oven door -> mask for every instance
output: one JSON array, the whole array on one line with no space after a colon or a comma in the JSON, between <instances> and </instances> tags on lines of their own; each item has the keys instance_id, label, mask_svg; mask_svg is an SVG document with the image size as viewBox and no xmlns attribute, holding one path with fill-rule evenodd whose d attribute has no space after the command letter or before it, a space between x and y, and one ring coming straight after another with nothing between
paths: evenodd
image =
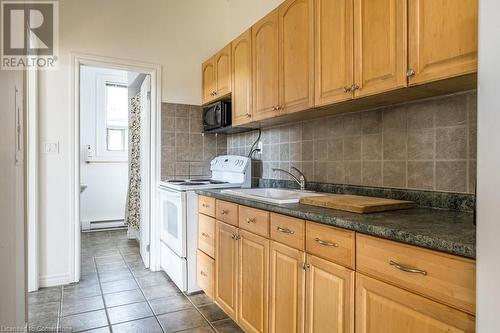
<instances>
[{"instance_id":1,"label":"oven door","mask_svg":"<svg viewBox=\"0 0 500 333\"><path fill-rule=\"evenodd\" d=\"M185 258L186 256L186 229L187 225L186 216L186 193L162 188L160 190L160 200L161 240L174 252L180 257Z\"/></svg>"}]
</instances>

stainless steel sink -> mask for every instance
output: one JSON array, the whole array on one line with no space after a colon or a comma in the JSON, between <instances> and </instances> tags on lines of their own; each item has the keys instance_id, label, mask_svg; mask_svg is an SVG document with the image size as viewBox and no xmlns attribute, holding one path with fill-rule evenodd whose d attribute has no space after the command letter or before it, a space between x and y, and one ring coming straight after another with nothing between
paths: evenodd
<instances>
[{"instance_id":1,"label":"stainless steel sink","mask_svg":"<svg viewBox=\"0 0 500 333\"><path fill-rule=\"evenodd\" d=\"M325 195L320 193L308 191L291 190L287 189L267 188L255 188L253 189L229 189L220 191L223 193L246 198L254 200L259 201L277 204L283 204L298 203L302 197L311 196L318 196Z\"/></svg>"}]
</instances>

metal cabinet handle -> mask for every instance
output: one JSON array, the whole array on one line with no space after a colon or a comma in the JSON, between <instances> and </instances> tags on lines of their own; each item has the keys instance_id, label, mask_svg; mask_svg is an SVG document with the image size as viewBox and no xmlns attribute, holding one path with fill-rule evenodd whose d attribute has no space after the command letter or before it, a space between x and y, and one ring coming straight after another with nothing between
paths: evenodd
<instances>
[{"instance_id":1,"label":"metal cabinet handle","mask_svg":"<svg viewBox=\"0 0 500 333\"><path fill-rule=\"evenodd\" d=\"M408 68L406 75L408 76L406 77L411 77L415 75L416 73L414 69L410 68L409 70Z\"/></svg>"},{"instance_id":2,"label":"metal cabinet handle","mask_svg":"<svg viewBox=\"0 0 500 333\"><path fill-rule=\"evenodd\" d=\"M203 232L202 231L202 236L209 238L211 237L207 234L208 233Z\"/></svg>"},{"instance_id":3,"label":"metal cabinet handle","mask_svg":"<svg viewBox=\"0 0 500 333\"><path fill-rule=\"evenodd\" d=\"M208 277L208 274L203 271L200 271L200 275L207 277Z\"/></svg>"},{"instance_id":4,"label":"metal cabinet handle","mask_svg":"<svg viewBox=\"0 0 500 333\"><path fill-rule=\"evenodd\" d=\"M221 213L221 215L226 215L230 212L227 210L222 210Z\"/></svg>"},{"instance_id":5,"label":"metal cabinet handle","mask_svg":"<svg viewBox=\"0 0 500 333\"><path fill-rule=\"evenodd\" d=\"M249 118L251 117L251 114L250 113L246 113L246 117Z\"/></svg>"},{"instance_id":6,"label":"metal cabinet handle","mask_svg":"<svg viewBox=\"0 0 500 333\"><path fill-rule=\"evenodd\" d=\"M352 88L348 86L345 86L343 89L344 93L352 92L351 91Z\"/></svg>"},{"instance_id":7,"label":"metal cabinet handle","mask_svg":"<svg viewBox=\"0 0 500 333\"><path fill-rule=\"evenodd\" d=\"M203 202L202 207L207 208L211 207L210 206L204 203Z\"/></svg>"},{"instance_id":8,"label":"metal cabinet handle","mask_svg":"<svg viewBox=\"0 0 500 333\"><path fill-rule=\"evenodd\" d=\"M256 222L256 218L254 217L250 218L246 218L246 223L251 224L249 223L254 223Z\"/></svg>"},{"instance_id":9,"label":"metal cabinet handle","mask_svg":"<svg viewBox=\"0 0 500 333\"><path fill-rule=\"evenodd\" d=\"M231 238L234 240L239 240L240 238L240 236L236 234L232 234Z\"/></svg>"},{"instance_id":10,"label":"metal cabinet handle","mask_svg":"<svg viewBox=\"0 0 500 333\"><path fill-rule=\"evenodd\" d=\"M396 262L397 261L390 260L389 263L392 266L401 271L409 273L421 274L425 276L427 275L427 271L402 265Z\"/></svg>"},{"instance_id":11,"label":"metal cabinet handle","mask_svg":"<svg viewBox=\"0 0 500 333\"><path fill-rule=\"evenodd\" d=\"M338 244L333 242L325 241L318 238L315 238L315 241L319 244L323 246L336 247L338 247Z\"/></svg>"},{"instance_id":12,"label":"metal cabinet handle","mask_svg":"<svg viewBox=\"0 0 500 333\"><path fill-rule=\"evenodd\" d=\"M351 91L355 91L359 89L360 88L359 85L355 84L354 83L351 87Z\"/></svg>"},{"instance_id":13,"label":"metal cabinet handle","mask_svg":"<svg viewBox=\"0 0 500 333\"><path fill-rule=\"evenodd\" d=\"M309 269L310 268L310 264L304 262L302 265L302 269L305 270Z\"/></svg>"},{"instance_id":14,"label":"metal cabinet handle","mask_svg":"<svg viewBox=\"0 0 500 333\"><path fill-rule=\"evenodd\" d=\"M294 231L290 229L286 228L283 228L279 226L277 226L276 230L282 233L289 234L294 234Z\"/></svg>"}]
</instances>

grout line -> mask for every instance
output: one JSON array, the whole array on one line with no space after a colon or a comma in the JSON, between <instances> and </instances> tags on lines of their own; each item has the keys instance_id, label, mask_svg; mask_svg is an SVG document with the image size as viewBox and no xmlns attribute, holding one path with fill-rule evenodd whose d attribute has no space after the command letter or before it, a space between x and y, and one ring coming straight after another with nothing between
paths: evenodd
<instances>
[{"instance_id":1,"label":"grout line","mask_svg":"<svg viewBox=\"0 0 500 333\"><path fill-rule=\"evenodd\" d=\"M101 293L101 297L103 302L104 308L105 313L107 318L108 324L109 329L111 333L113 332L109 316L108 310L106 306L106 302L105 300L103 291L100 277L100 273L97 267L97 265L95 255L91 256L93 257L94 266L96 270L97 279L98 279L99 288Z\"/></svg>"}]
</instances>

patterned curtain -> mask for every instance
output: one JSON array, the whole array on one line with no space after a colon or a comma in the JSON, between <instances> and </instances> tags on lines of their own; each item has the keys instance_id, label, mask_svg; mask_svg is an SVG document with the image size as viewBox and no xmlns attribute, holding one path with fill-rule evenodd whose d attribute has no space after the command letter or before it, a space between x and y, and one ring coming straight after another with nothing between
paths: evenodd
<instances>
[{"instance_id":1,"label":"patterned curtain","mask_svg":"<svg viewBox=\"0 0 500 333\"><path fill-rule=\"evenodd\" d=\"M140 152L141 142L141 98L140 93L131 99L130 117L129 124L129 179L127 199L125 221L128 225L129 228L133 228L139 231L140 221L140 212L141 177Z\"/></svg>"}]
</instances>

